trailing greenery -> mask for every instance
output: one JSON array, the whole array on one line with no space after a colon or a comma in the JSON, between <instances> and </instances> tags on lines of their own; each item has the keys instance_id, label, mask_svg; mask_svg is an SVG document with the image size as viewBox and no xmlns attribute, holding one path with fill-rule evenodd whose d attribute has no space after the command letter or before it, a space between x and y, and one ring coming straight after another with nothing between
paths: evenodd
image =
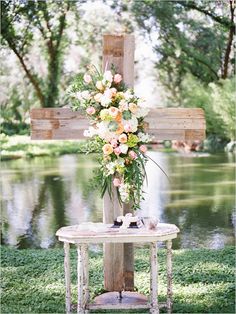
<instances>
[{"instance_id":1,"label":"trailing greenery","mask_svg":"<svg viewBox=\"0 0 236 314\"><path fill-rule=\"evenodd\" d=\"M65 305L65 294L63 260L63 249L59 248L44 250L30 249L22 250L6 247L2 247L1 254L1 261L2 289L1 300L2 304L1 313L64 313ZM234 247L227 247L220 250L199 249L195 250L178 250L173 252L173 271L174 275L173 279L174 295L174 313L234 313ZM149 254L147 248L137 248L135 251L135 284L136 288L140 293L149 294ZM92 298L100 293L104 292L103 285L103 266L101 248L98 253L90 252L90 289ZM160 249L159 255L160 271L160 300L163 302L166 290L165 283L166 281L165 250ZM76 249L71 249L72 303L76 303Z\"/></svg>"}]
</instances>

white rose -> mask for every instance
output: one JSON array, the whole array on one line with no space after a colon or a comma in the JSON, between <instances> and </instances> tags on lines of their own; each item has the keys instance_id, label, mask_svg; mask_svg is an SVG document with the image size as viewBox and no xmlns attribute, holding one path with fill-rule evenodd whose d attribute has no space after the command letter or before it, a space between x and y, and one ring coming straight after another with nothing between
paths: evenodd
<instances>
[{"instance_id":1,"label":"white rose","mask_svg":"<svg viewBox=\"0 0 236 314\"><path fill-rule=\"evenodd\" d=\"M81 94L82 98L86 100L87 100L90 98L90 94L89 91L85 90L86 91L82 91Z\"/></svg>"},{"instance_id":2,"label":"white rose","mask_svg":"<svg viewBox=\"0 0 236 314\"><path fill-rule=\"evenodd\" d=\"M121 150L121 153L126 154L128 150L128 145L124 144L122 144L119 146Z\"/></svg>"},{"instance_id":3,"label":"white rose","mask_svg":"<svg viewBox=\"0 0 236 314\"><path fill-rule=\"evenodd\" d=\"M105 81L112 82L113 78L113 76L111 72L112 71L105 71L103 75L103 77Z\"/></svg>"}]
</instances>

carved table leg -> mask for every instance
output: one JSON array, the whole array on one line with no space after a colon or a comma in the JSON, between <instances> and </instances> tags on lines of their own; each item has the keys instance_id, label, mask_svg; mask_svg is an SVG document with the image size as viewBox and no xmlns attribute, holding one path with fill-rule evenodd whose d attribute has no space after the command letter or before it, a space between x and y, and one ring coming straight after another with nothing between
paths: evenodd
<instances>
[{"instance_id":1,"label":"carved table leg","mask_svg":"<svg viewBox=\"0 0 236 314\"><path fill-rule=\"evenodd\" d=\"M86 313L88 313L88 310L87 312L86 308L89 302L89 268L88 251L88 245L84 244L82 247L83 255L82 253L83 261L83 279L84 297L84 302L83 307Z\"/></svg>"},{"instance_id":2,"label":"carved table leg","mask_svg":"<svg viewBox=\"0 0 236 314\"><path fill-rule=\"evenodd\" d=\"M64 243L64 264L65 276L66 294L66 313L68 314L70 313L71 305L71 284L70 267L70 254L69 256L70 244L65 242Z\"/></svg>"},{"instance_id":3,"label":"carved table leg","mask_svg":"<svg viewBox=\"0 0 236 314\"><path fill-rule=\"evenodd\" d=\"M159 314L158 297L158 270L157 251L157 243L151 243L151 281L150 279L151 285L151 306L150 313L155 314Z\"/></svg>"},{"instance_id":4,"label":"carved table leg","mask_svg":"<svg viewBox=\"0 0 236 314\"><path fill-rule=\"evenodd\" d=\"M167 313L170 314L171 314L172 310L172 241L170 240L168 240L166 244L167 246Z\"/></svg>"},{"instance_id":5,"label":"carved table leg","mask_svg":"<svg viewBox=\"0 0 236 314\"><path fill-rule=\"evenodd\" d=\"M77 286L78 284L78 292L77 309L77 313L80 314L84 314L83 303L83 262L82 245L78 244L77 247L77 256L78 254L77 261L77 277L78 281Z\"/></svg>"}]
</instances>

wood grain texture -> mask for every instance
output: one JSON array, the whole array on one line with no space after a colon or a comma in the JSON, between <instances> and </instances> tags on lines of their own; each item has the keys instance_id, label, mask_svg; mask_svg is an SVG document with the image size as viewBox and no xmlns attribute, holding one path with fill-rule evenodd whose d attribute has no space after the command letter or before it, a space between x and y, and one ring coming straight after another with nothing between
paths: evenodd
<instances>
[{"instance_id":1,"label":"wood grain texture","mask_svg":"<svg viewBox=\"0 0 236 314\"><path fill-rule=\"evenodd\" d=\"M201 108L157 108L155 109L151 109L145 120L147 123L147 132L154 136L154 141L167 140L177 140L184 141L203 140L205 137L205 132L206 126L204 112ZM39 140L58 139L85 139L83 132L89 127L89 123L88 119L79 113L75 112L68 108L48 108L46 109L32 109L30 113L31 121L31 138Z\"/></svg>"}]
</instances>

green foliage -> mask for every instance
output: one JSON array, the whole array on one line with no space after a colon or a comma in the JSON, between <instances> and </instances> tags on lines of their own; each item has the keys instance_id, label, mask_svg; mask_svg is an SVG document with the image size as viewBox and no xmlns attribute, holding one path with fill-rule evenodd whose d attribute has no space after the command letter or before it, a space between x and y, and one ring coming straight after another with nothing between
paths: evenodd
<instances>
[{"instance_id":1,"label":"green foliage","mask_svg":"<svg viewBox=\"0 0 236 314\"><path fill-rule=\"evenodd\" d=\"M204 109L205 113L207 130L207 134L210 135L211 141L216 141L214 146L217 148L217 141L219 144L219 140L223 144L222 140L233 140L235 137L235 114L234 91L234 79L221 80L217 83L211 83L207 86L206 86L192 76L188 74L183 81L181 87L181 97L183 100L182 106L187 107L199 107Z\"/></svg>"},{"instance_id":2,"label":"green foliage","mask_svg":"<svg viewBox=\"0 0 236 314\"><path fill-rule=\"evenodd\" d=\"M67 1L21 1L1 1L2 23L1 21L2 31L3 43L7 45L16 56L25 74L35 90L35 94L39 102L42 107L53 107L58 104L59 90L59 86L62 69L62 58L66 42L65 31L67 25L66 18L68 11L74 6L73 2ZM33 46L40 39L40 44L41 52L47 65L47 74L46 78L42 77L33 67L30 59L30 53Z\"/></svg>"},{"instance_id":3,"label":"green foliage","mask_svg":"<svg viewBox=\"0 0 236 314\"><path fill-rule=\"evenodd\" d=\"M220 4L216 1L190 1L186 0L176 1L165 1L146 0L142 1L132 1L131 9L139 26L143 29L145 34L148 33L153 41L155 51L158 58L156 65L158 71L158 75L164 85L170 93L170 103L181 104L180 90L181 82L187 73L190 73L202 82L207 84L211 82L216 81L221 77L233 76L233 69L234 59L230 54L232 43L231 39L233 30L233 24L231 21L233 16L234 8L230 9L230 5Z\"/></svg>"},{"instance_id":4,"label":"green foliage","mask_svg":"<svg viewBox=\"0 0 236 314\"><path fill-rule=\"evenodd\" d=\"M63 260L63 248L43 250L28 249L24 250L18 250L6 247L2 247L1 253L2 257L1 269L2 281L1 309L2 313L64 313L65 307L65 294ZM226 247L225 249L217 250L200 249L194 250L179 250L173 252L173 271L174 313L234 313L235 294L234 277L234 247ZM135 252L135 286L140 293L149 294L149 276L150 266L148 249L138 248ZM99 294L104 292L103 283L103 260L101 252L90 252L89 264L90 268L90 290L92 299ZM164 249L159 249L159 290L160 300L164 301L166 290L166 275L165 254ZM72 298L72 303L76 303L76 285L77 281L76 260L77 256L76 250L71 249L71 258Z\"/></svg>"}]
</instances>

